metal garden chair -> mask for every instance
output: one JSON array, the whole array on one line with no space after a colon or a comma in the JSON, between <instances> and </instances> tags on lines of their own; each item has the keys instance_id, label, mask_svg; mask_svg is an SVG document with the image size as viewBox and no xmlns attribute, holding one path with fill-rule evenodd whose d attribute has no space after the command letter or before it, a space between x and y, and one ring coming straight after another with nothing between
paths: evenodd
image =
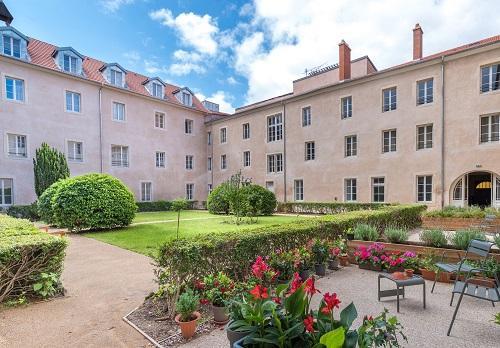
<instances>
[{"instance_id":1,"label":"metal garden chair","mask_svg":"<svg viewBox=\"0 0 500 348\"><path fill-rule=\"evenodd\" d=\"M460 294L457 305L452 318L447 334L449 337L459 308L464 295L469 296L483 300L490 301L495 307L495 303L500 301L500 288L499 290L500 283L497 274L495 274L495 287L491 288L476 285L470 283L472 277L477 273L485 272L485 270L480 268L473 268L468 272L466 277L464 281L456 281L454 285L453 294L458 293Z\"/></svg>"}]
</instances>

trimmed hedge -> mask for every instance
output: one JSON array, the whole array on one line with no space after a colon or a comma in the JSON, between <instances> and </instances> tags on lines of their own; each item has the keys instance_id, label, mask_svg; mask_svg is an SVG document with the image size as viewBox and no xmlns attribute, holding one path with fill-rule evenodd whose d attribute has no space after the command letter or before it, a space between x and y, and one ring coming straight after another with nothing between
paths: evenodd
<instances>
[{"instance_id":1,"label":"trimmed hedge","mask_svg":"<svg viewBox=\"0 0 500 348\"><path fill-rule=\"evenodd\" d=\"M387 226L396 224L402 228L414 228L421 223L420 215L427 207L420 205L401 205L397 206L388 206L380 209L351 212L318 218L313 218L290 223L263 227L252 231L236 231L225 233L218 233L199 236L195 239L181 239L169 241L160 246L157 258L157 265L169 274L186 281L192 278L200 278L205 275L222 271L236 278L244 276L251 263L258 255L269 255L277 250L287 251L304 245L313 238L333 240L344 234L359 223L365 223L376 227L380 230Z\"/></svg>"},{"instance_id":2,"label":"trimmed hedge","mask_svg":"<svg viewBox=\"0 0 500 348\"><path fill-rule=\"evenodd\" d=\"M39 198L37 204L37 208L41 219L48 224L55 224L56 222L52 205L52 199L62 183L62 180L59 180L47 188L44 192Z\"/></svg>"},{"instance_id":3,"label":"trimmed hedge","mask_svg":"<svg viewBox=\"0 0 500 348\"><path fill-rule=\"evenodd\" d=\"M67 243L64 238L53 236L46 233L42 232L27 220L21 219L17 219L4 215L0 215L0 303L21 296L38 296L33 287L42 273L54 274L59 278L63 268L63 264Z\"/></svg>"},{"instance_id":4,"label":"trimmed hedge","mask_svg":"<svg viewBox=\"0 0 500 348\"><path fill-rule=\"evenodd\" d=\"M492 207L488 207L483 209L477 206L465 207L461 207L447 206L440 210L435 210L429 211L424 214L426 217L449 218L477 218L479 219L484 218L488 215L491 215L500 218L500 210Z\"/></svg>"},{"instance_id":5,"label":"trimmed hedge","mask_svg":"<svg viewBox=\"0 0 500 348\"><path fill-rule=\"evenodd\" d=\"M380 203L355 203L333 202L278 202L277 211L281 213L311 214L335 214L352 211L365 210L376 210L388 206L396 205L398 204Z\"/></svg>"},{"instance_id":6,"label":"trimmed hedge","mask_svg":"<svg viewBox=\"0 0 500 348\"><path fill-rule=\"evenodd\" d=\"M159 200L161 201L145 202L136 202L137 207L139 212L148 212L163 211L167 211L171 210L172 204L173 203L169 201Z\"/></svg>"},{"instance_id":7,"label":"trimmed hedge","mask_svg":"<svg viewBox=\"0 0 500 348\"><path fill-rule=\"evenodd\" d=\"M7 215L18 218L27 219L31 221L36 221L40 219L40 215L38 211L37 204L36 202L29 205L14 205L7 208Z\"/></svg>"}]
</instances>

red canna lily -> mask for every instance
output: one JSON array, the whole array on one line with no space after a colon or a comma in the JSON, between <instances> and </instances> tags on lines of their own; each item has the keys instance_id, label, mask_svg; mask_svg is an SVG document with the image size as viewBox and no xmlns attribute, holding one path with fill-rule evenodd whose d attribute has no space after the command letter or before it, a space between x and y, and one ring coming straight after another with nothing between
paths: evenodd
<instances>
[{"instance_id":1,"label":"red canna lily","mask_svg":"<svg viewBox=\"0 0 500 348\"><path fill-rule=\"evenodd\" d=\"M266 264L261 256L258 256L256 260L252 266L252 272L254 276L260 279L262 279L264 272L265 272L269 270L269 266Z\"/></svg>"},{"instance_id":2,"label":"red canna lily","mask_svg":"<svg viewBox=\"0 0 500 348\"><path fill-rule=\"evenodd\" d=\"M296 272L295 271L291 285L291 288L289 292L291 294L295 292L295 291L301 287L302 283L302 281L298 273Z\"/></svg>"},{"instance_id":3,"label":"red canna lily","mask_svg":"<svg viewBox=\"0 0 500 348\"><path fill-rule=\"evenodd\" d=\"M252 295L255 300L262 299L267 299L269 296L268 292L266 287L263 287L259 285L256 285L249 293Z\"/></svg>"},{"instance_id":4,"label":"red canna lily","mask_svg":"<svg viewBox=\"0 0 500 348\"><path fill-rule=\"evenodd\" d=\"M322 313L326 314L330 314L333 309L335 308L339 308L339 304L342 302L337 298L337 293L333 293L331 296L329 292L328 292L324 294L323 299L325 303L325 305L321 310Z\"/></svg>"},{"instance_id":5,"label":"red canna lily","mask_svg":"<svg viewBox=\"0 0 500 348\"><path fill-rule=\"evenodd\" d=\"M314 321L313 316L309 315L303 321L304 325L306 329L306 331L310 332L314 332L314 326L313 328Z\"/></svg>"},{"instance_id":6,"label":"red canna lily","mask_svg":"<svg viewBox=\"0 0 500 348\"><path fill-rule=\"evenodd\" d=\"M313 295L316 293L321 292L315 288L315 282L314 277L311 277L307 279L305 283L305 292L310 295L312 296Z\"/></svg>"}]
</instances>

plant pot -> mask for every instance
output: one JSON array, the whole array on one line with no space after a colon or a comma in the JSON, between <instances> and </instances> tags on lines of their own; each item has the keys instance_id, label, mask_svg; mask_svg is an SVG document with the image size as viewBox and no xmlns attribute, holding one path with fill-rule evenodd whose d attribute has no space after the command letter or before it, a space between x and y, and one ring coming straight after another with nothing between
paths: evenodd
<instances>
[{"instance_id":1,"label":"plant pot","mask_svg":"<svg viewBox=\"0 0 500 348\"><path fill-rule=\"evenodd\" d=\"M230 344L230 348L234 347L235 342L239 341L245 338L249 333L250 332L240 331L235 331L230 329L230 324L231 326L232 321L229 321L225 328L228 340L229 340Z\"/></svg>"},{"instance_id":2,"label":"plant pot","mask_svg":"<svg viewBox=\"0 0 500 348\"><path fill-rule=\"evenodd\" d=\"M308 270L301 270L299 273L299 275L302 281L304 281L309 278L310 274L310 271Z\"/></svg>"},{"instance_id":3,"label":"plant pot","mask_svg":"<svg viewBox=\"0 0 500 348\"><path fill-rule=\"evenodd\" d=\"M389 267L387 270L388 273L400 272L404 272L404 267L400 266L395 266L397 267Z\"/></svg>"},{"instance_id":4,"label":"plant pot","mask_svg":"<svg viewBox=\"0 0 500 348\"><path fill-rule=\"evenodd\" d=\"M372 271L376 271L381 272L382 270L382 265L380 264L375 264L377 265L370 264L370 268Z\"/></svg>"},{"instance_id":5,"label":"plant pot","mask_svg":"<svg viewBox=\"0 0 500 348\"><path fill-rule=\"evenodd\" d=\"M243 343L245 339L245 337L242 338L234 343L232 347L233 348L244 348L244 344Z\"/></svg>"},{"instance_id":6,"label":"plant pot","mask_svg":"<svg viewBox=\"0 0 500 348\"><path fill-rule=\"evenodd\" d=\"M218 324L225 324L229 321L229 317L227 313L226 308L225 306L220 306L212 305L212 310L214 317L214 321Z\"/></svg>"},{"instance_id":7,"label":"plant pot","mask_svg":"<svg viewBox=\"0 0 500 348\"><path fill-rule=\"evenodd\" d=\"M315 271L316 275L321 276L325 276L326 274L326 266L323 262L322 264L315 264Z\"/></svg>"},{"instance_id":8,"label":"plant pot","mask_svg":"<svg viewBox=\"0 0 500 348\"><path fill-rule=\"evenodd\" d=\"M371 270L371 265L368 263L359 263L358 266L360 269Z\"/></svg>"},{"instance_id":9,"label":"plant pot","mask_svg":"<svg viewBox=\"0 0 500 348\"><path fill-rule=\"evenodd\" d=\"M423 278L427 280L434 281L436 278L436 272L421 268L420 270ZM451 273L447 272L440 272L437 281L439 282L448 283L452 283L453 281L451 278Z\"/></svg>"},{"instance_id":10,"label":"plant pot","mask_svg":"<svg viewBox=\"0 0 500 348\"><path fill-rule=\"evenodd\" d=\"M196 330L197 322L201 317L201 314L198 312L194 312L193 315L196 318L190 321L186 322L184 322L180 321L180 314L176 315L175 319L174 319L176 323L178 323L180 327L182 336L186 339L188 339L194 336Z\"/></svg>"},{"instance_id":11,"label":"plant pot","mask_svg":"<svg viewBox=\"0 0 500 348\"><path fill-rule=\"evenodd\" d=\"M480 277L477 277L470 279L469 283L484 287L491 288L495 288L496 286L495 280L491 278Z\"/></svg>"},{"instance_id":12,"label":"plant pot","mask_svg":"<svg viewBox=\"0 0 500 348\"><path fill-rule=\"evenodd\" d=\"M336 259L329 259L328 262L328 269L333 270L338 270L339 266L339 262L338 258L334 258Z\"/></svg>"},{"instance_id":13,"label":"plant pot","mask_svg":"<svg viewBox=\"0 0 500 348\"><path fill-rule=\"evenodd\" d=\"M414 274L414 270L412 269L406 269L404 270L406 275L406 276L411 278L411 276L412 278Z\"/></svg>"},{"instance_id":14,"label":"plant pot","mask_svg":"<svg viewBox=\"0 0 500 348\"><path fill-rule=\"evenodd\" d=\"M341 266L345 267L349 265L349 261L348 256L340 256L339 258L339 262Z\"/></svg>"}]
</instances>

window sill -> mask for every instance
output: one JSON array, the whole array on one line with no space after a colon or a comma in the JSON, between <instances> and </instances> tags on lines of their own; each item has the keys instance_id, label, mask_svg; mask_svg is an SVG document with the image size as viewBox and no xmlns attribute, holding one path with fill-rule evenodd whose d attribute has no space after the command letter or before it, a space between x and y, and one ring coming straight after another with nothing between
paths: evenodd
<instances>
[{"instance_id":1,"label":"window sill","mask_svg":"<svg viewBox=\"0 0 500 348\"><path fill-rule=\"evenodd\" d=\"M28 160L28 156L18 156L12 155L8 155L6 156L10 159L17 160Z\"/></svg>"},{"instance_id":2,"label":"window sill","mask_svg":"<svg viewBox=\"0 0 500 348\"><path fill-rule=\"evenodd\" d=\"M419 108L423 108L432 106L436 103L434 101L432 102L420 104L417 104L416 107Z\"/></svg>"},{"instance_id":3,"label":"window sill","mask_svg":"<svg viewBox=\"0 0 500 348\"><path fill-rule=\"evenodd\" d=\"M23 105L27 103L25 102L27 101L23 100L10 99L6 97L3 99L7 102L13 103L15 104L19 104Z\"/></svg>"},{"instance_id":4,"label":"window sill","mask_svg":"<svg viewBox=\"0 0 500 348\"><path fill-rule=\"evenodd\" d=\"M481 92L481 90L479 94L482 96L491 95L500 94L500 89L496 89L498 90L492 90L485 92Z\"/></svg>"}]
</instances>

